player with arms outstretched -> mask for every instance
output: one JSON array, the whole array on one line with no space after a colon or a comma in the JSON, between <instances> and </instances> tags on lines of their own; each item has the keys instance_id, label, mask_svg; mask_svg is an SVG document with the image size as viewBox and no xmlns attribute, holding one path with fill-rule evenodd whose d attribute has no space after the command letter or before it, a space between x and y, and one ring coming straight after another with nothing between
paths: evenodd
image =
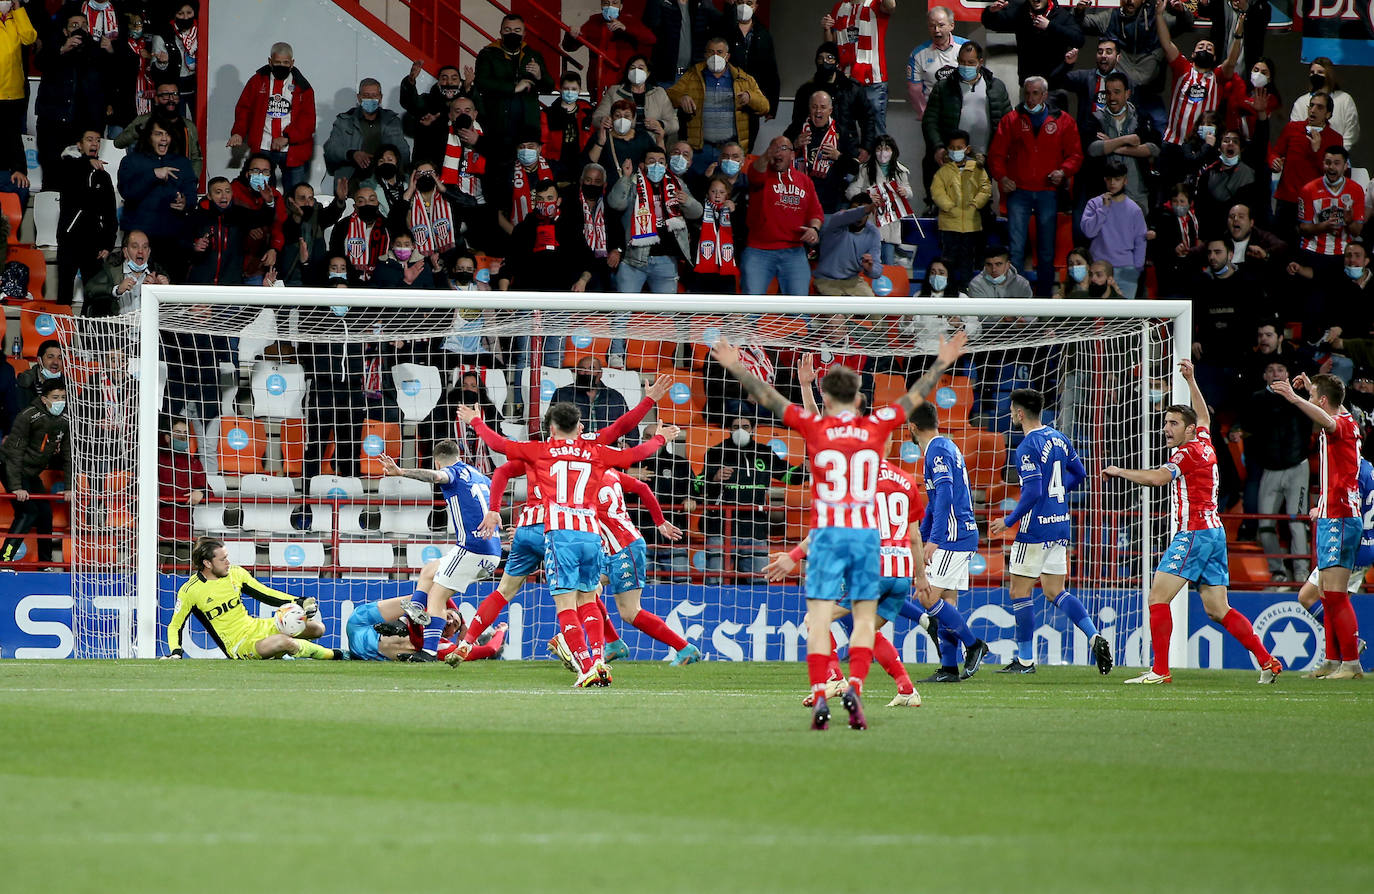
<instances>
[{"instance_id":1,"label":"player with arms outstretched","mask_svg":"<svg viewBox=\"0 0 1374 894\"><path fill-rule=\"evenodd\" d=\"M1003 519L992 519L988 530L992 538L1020 523L1012 548L1010 596L1014 613L1018 654L1005 670L1010 673L1029 673L1035 670L1033 589L1038 580L1047 599L1065 613L1089 640L1091 652L1101 674L1109 674L1113 666L1109 643L1099 632L1081 602L1065 588L1068 565L1067 551L1071 533L1067 494L1083 481L1087 474L1076 451L1066 436L1041 421L1044 404L1043 394L1032 389L1017 389L1010 394L1012 423L1025 433L1016 455L1022 494L1012 512Z\"/></svg>"},{"instance_id":2,"label":"player with arms outstretched","mask_svg":"<svg viewBox=\"0 0 1374 894\"><path fill-rule=\"evenodd\" d=\"M1355 567L1347 587L1348 594L1353 597L1362 590L1367 572L1374 563L1374 467L1368 460L1361 458L1358 479L1363 531L1359 549L1355 558ZM1303 676L1309 679L1325 677L1342 669L1334 625L1325 623L1325 606L1322 600L1320 570L1314 569L1299 591L1298 601L1315 619L1323 624L1325 637L1325 659L1321 665ZM1366 644L1357 632L1357 654L1363 654Z\"/></svg>"},{"instance_id":3,"label":"player with arms outstretched","mask_svg":"<svg viewBox=\"0 0 1374 894\"><path fill-rule=\"evenodd\" d=\"M1346 391L1342 380L1328 373L1310 378L1300 374L1291 383L1279 381L1270 384L1270 390L1286 399L1319 427L1321 497L1310 513L1316 522L1317 559L1325 625L1334 632L1336 652L1327 651L1327 661L1339 658L1342 666L1322 675L1327 680L1360 679L1364 674L1359 659L1357 618L1347 592L1363 532L1359 484L1361 439L1358 425L1343 404ZM1296 390L1309 390L1312 399L1303 399Z\"/></svg>"},{"instance_id":4,"label":"player with arms outstretched","mask_svg":"<svg viewBox=\"0 0 1374 894\"><path fill-rule=\"evenodd\" d=\"M178 591L175 609L167 633L169 654L164 658L179 659L184 655L182 639L185 626L192 614L198 619L224 654L231 659L270 659L288 655L301 658L332 660L344 658L343 652L310 642L326 632L313 596L298 601L286 593L263 585L244 569L230 563L224 542L211 538L200 538L192 549L191 562L195 572ZM252 618L243 605L243 596L249 596L264 604L278 607L296 601L306 610L307 622L304 631L295 637L281 633L272 618Z\"/></svg>"},{"instance_id":5,"label":"player with arms outstretched","mask_svg":"<svg viewBox=\"0 0 1374 894\"><path fill-rule=\"evenodd\" d=\"M552 405L546 415L544 427L551 437L545 442L517 442L503 437L486 426L475 407L458 406L458 419L469 425L490 448L527 464L545 501L546 532L545 570L558 612L559 626L580 668L575 686L609 685L612 675L602 656L604 629L596 597L601 571L602 542L597 514L597 501L604 471L608 468L626 468L650 456L681 432L674 426L659 426L659 433L637 447L621 451L581 437L583 429L580 412L574 404L563 402Z\"/></svg>"},{"instance_id":6,"label":"player with arms outstretched","mask_svg":"<svg viewBox=\"0 0 1374 894\"><path fill-rule=\"evenodd\" d=\"M842 696L852 729L867 729L861 701L862 686L873 658L881 543L875 504L883 446L890 432L902 425L943 374L962 354L968 337L960 331L947 342L941 339L938 356L926 375L890 406L878 408L869 416L859 416L859 375L843 365L831 367L820 383L826 415L820 417L793 404L741 364L739 350L722 337L711 350L714 358L742 384L756 401L805 438L812 477L812 528L810 538L812 559L806 582L808 610L808 667L812 691L817 694L812 716L812 729L828 729L830 714L825 695L831 649L829 627L834 605L848 595L852 603L854 631L850 646L850 689Z\"/></svg>"},{"instance_id":7,"label":"player with arms outstretched","mask_svg":"<svg viewBox=\"0 0 1374 894\"><path fill-rule=\"evenodd\" d=\"M1180 371L1190 388L1192 406L1175 404L1165 408L1163 429L1167 444L1173 450L1166 465L1156 469L1137 470L1108 466L1103 471L1104 477L1119 477L1143 486L1170 487L1171 524L1175 532L1157 568L1148 597L1150 632L1155 655L1151 670L1123 682L1130 684L1162 684L1171 682L1168 659L1173 626L1170 603L1187 584L1196 582L1208 617L1220 623L1253 654L1261 667L1260 683L1274 683L1283 667L1264 647L1248 619L1228 604L1229 575L1225 532L1217 512L1218 468L1210 431L1210 415L1195 379L1192 361L1181 360Z\"/></svg>"}]
</instances>

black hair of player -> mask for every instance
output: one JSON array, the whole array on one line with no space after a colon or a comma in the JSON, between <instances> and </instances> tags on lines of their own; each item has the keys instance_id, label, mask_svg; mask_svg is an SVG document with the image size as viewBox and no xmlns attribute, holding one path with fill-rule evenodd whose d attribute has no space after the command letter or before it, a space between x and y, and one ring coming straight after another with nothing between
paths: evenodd
<instances>
[{"instance_id":1,"label":"black hair of player","mask_svg":"<svg viewBox=\"0 0 1374 894\"><path fill-rule=\"evenodd\" d=\"M1035 389L1014 389L1010 395L1010 401L1012 405L1020 408L1029 416L1037 420L1040 419L1044 406L1044 396Z\"/></svg>"},{"instance_id":2,"label":"black hair of player","mask_svg":"<svg viewBox=\"0 0 1374 894\"><path fill-rule=\"evenodd\" d=\"M918 431L938 431L938 415L935 405L929 401L917 406L909 419Z\"/></svg>"},{"instance_id":3,"label":"black hair of player","mask_svg":"<svg viewBox=\"0 0 1374 894\"><path fill-rule=\"evenodd\" d=\"M1326 397L1328 406L1334 410L1342 406L1345 396L1345 385L1341 379L1329 373L1315 375L1311 380L1313 396L1320 395Z\"/></svg>"},{"instance_id":4,"label":"black hair of player","mask_svg":"<svg viewBox=\"0 0 1374 894\"><path fill-rule=\"evenodd\" d=\"M212 561L217 550L226 546L223 542L217 539L206 537L202 537L196 541L191 554L191 562L194 573L202 573L205 565Z\"/></svg>"},{"instance_id":5,"label":"black hair of player","mask_svg":"<svg viewBox=\"0 0 1374 894\"><path fill-rule=\"evenodd\" d=\"M1196 411L1190 406L1179 404L1173 404L1165 408L1165 415L1173 413L1181 417L1186 426L1196 426L1198 422L1198 417Z\"/></svg>"},{"instance_id":6,"label":"black hair of player","mask_svg":"<svg viewBox=\"0 0 1374 894\"><path fill-rule=\"evenodd\" d=\"M861 382L858 373L844 365L831 366L822 379L820 385L822 393L830 398L838 404L846 405L854 403L859 391Z\"/></svg>"},{"instance_id":7,"label":"black hair of player","mask_svg":"<svg viewBox=\"0 0 1374 894\"><path fill-rule=\"evenodd\" d=\"M448 465L459 459L461 455L459 445L452 439L445 439L438 442L433 449L433 457L444 465Z\"/></svg>"},{"instance_id":8,"label":"black hair of player","mask_svg":"<svg viewBox=\"0 0 1374 894\"><path fill-rule=\"evenodd\" d=\"M556 430L570 437L575 436L577 428L581 421L580 411L574 404L564 401L552 405L547 412L544 421L544 428L552 436Z\"/></svg>"}]
</instances>

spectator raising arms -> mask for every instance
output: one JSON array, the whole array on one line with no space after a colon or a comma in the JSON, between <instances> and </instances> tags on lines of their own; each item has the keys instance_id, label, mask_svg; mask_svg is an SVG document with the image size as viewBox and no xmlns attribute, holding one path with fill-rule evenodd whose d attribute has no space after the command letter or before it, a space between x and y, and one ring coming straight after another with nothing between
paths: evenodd
<instances>
[{"instance_id":1,"label":"spectator raising arms","mask_svg":"<svg viewBox=\"0 0 1374 894\"><path fill-rule=\"evenodd\" d=\"M810 178L794 168L795 151L788 137L780 136L772 140L766 152L758 156L749 171L750 200L748 213L750 238L741 258L741 290L747 294L764 294L775 278L783 295L805 295L809 293L811 273L806 248L817 245L824 214Z\"/></svg>"},{"instance_id":2,"label":"spectator raising arms","mask_svg":"<svg viewBox=\"0 0 1374 894\"><path fill-rule=\"evenodd\" d=\"M892 13L896 7L896 0L840 0L822 20L823 39L837 43L840 67L847 75L864 88L867 101L872 108L875 130L866 136L870 143L877 135L886 133L886 117L888 101L888 82L886 66L886 36Z\"/></svg>"}]
</instances>

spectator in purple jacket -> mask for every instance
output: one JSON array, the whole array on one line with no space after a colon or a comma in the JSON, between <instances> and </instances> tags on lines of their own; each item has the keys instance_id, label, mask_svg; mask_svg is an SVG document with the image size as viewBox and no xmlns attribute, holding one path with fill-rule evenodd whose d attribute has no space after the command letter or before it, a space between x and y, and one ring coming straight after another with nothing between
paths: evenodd
<instances>
[{"instance_id":1,"label":"spectator in purple jacket","mask_svg":"<svg viewBox=\"0 0 1374 894\"><path fill-rule=\"evenodd\" d=\"M1088 200L1081 221L1082 233L1090 238L1093 258L1109 262L1115 268L1115 280L1125 298L1132 299L1137 296L1137 288L1145 263L1147 227L1143 211L1126 193L1127 171L1124 162L1113 157L1104 164L1105 193Z\"/></svg>"}]
</instances>

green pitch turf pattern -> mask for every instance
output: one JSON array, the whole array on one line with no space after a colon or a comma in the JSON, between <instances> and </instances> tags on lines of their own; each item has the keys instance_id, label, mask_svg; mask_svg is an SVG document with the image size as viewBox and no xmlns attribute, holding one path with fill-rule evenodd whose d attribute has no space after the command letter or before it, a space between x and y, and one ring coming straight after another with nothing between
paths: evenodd
<instances>
[{"instance_id":1,"label":"green pitch turf pattern","mask_svg":"<svg viewBox=\"0 0 1374 894\"><path fill-rule=\"evenodd\" d=\"M802 665L618 663L612 690L574 691L557 663L484 663L463 667L297 662L6 662L0 663L0 890L22 892L278 891L788 892L815 891L1368 891L1374 868L1368 837L1374 793L1374 680L1328 683L1285 674L1277 686L1260 688L1253 672L1182 672L1168 687L1125 687L1121 669L1105 680L1089 668L1044 668L1035 677L998 677L986 669L970 683L923 686L924 708L886 709L894 686L879 677L866 700L872 728L863 734L845 728L842 708L828 733L809 732Z\"/></svg>"}]
</instances>

